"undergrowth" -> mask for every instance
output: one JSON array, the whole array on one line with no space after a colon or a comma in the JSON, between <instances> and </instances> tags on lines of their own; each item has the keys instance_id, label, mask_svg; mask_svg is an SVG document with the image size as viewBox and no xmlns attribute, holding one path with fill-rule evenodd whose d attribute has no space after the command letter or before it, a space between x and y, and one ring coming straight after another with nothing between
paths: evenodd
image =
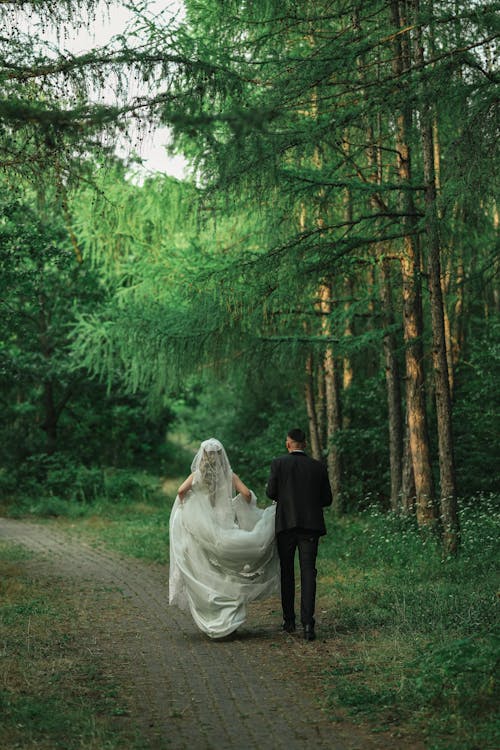
<instances>
[{"instance_id":1,"label":"undergrowth","mask_svg":"<svg viewBox=\"0 0 500 750\"><path fill-rule=\"evenodd\" d=\"M497 547L499 519L497 497L480 497L461 505L462 546L458 557L444 557L437 542L421 537L412 520L384 514L373 508L360 515L330 522L329 535L321 543L319 592L328 612L326 626L342 646L343 657L325 672L325 690L330 711L343 705L354 715L372 718L382 729L405 724L416 728L426 739L426 746L433 749L473 750L499 747L500 736L495 708L498 704L498 658L499 652Z\"/></svg>"},{"instance_id":2,"label":"undergrowth","mask_svg":"<svg viewBox=\"0 0 500 750\"><path fill-rule=\"evenodd\" d=\"M475 497L460 504L461 544L459 556L445 557L436 541L420 536L413 519L394 516L370 506L365 512L337 519L327 511L328 535L321 540L318 564L318 633L339 647L324 670L324 702L332 717L340 708L371 722L374 728L413 731L424 738L428 750L492 750L500 745L499 729L494 709L498 702L498 575L497 554L499 517L497 496ZM173 480L159 493L157 479L148 495L123 497L121 501L105 498L77 504L77 512L67 501L55 522L87 540L148 561L163 563L168 559L168 518L178 482Z\"/></svg>"}]
</instances>

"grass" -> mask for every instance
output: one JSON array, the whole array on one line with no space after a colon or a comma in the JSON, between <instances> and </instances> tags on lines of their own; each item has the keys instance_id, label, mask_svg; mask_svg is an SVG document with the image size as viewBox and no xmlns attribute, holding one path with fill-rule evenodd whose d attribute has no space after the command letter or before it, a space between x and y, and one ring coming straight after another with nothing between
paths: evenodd
<instances>
[{"instance_id":1,"label":"grass","mask_svg":"<svg viewBox=\"0 0 500 750\"><path fill-rule=\"evenodd\" d=\"M145 503L134 503L122 509L112 506L104 506L78 521L61 517L57 522L72 533L98 544L103 544L121 554L132 556L149 562L168 563L168 525L171 503L166 499L160 507L156 505L149 506Z\"/></svg>"},{"instance_id":2,"label":"grass","mask_svg":"<svg viewBox=\"0 0 500 750\"><path fill-rule=\"evenodd\" d=\"M168 527L170 512L181 479L166 480L160 487L160 481L138 475L137 481L132 482L128 473L128 485L130 493L124 494L114 491L92 502L66 499L52 496L38 497L35 502L27 498L12 504L0 504L0 514L18 518L35 517L40 521L55 523L71 533L97 544L103 544L117 552L151 562L168 563Z\"/></svg>"},{"instance_id":3,"label":"grass","mask_svg":"<svg viewBox=\"0 0 500 750\"><path fill-rule=\"evenodd\" d=\"M428 748L435 750L473 750L499 747L500 733L495 708L498 704L498 569L497 565L498 511L493 504L494 497L462 507L462 549L458 558L444 558L436 544L421 538L412 523L371 510L359 516L333 521L320 550L318 591L322 608L327 611L327 626L335 635L344 656L324 672L326 701L332 714L341 707L347 707L352 715L372 719L382 728L411 727L424 737Z\"/></svg>"},{"instance_id":4,"label":"grass","mask_svg":"<svg viewBox=\"0 0 500 750\"><path fill-rule=\"evenodd\" d=\"M498 704L498 576L497 553L499 516L496 497L481 497L461 506L462 546L458 558L443 557L436 543L419 535L412 522L373 510L340 519L327 517L329 534L321 540L318 564L318 610L319 632L335 643L335 655L323 665L324 707L333 718L345 711L381 730L405 731L422 736L428 750L492 750L500 746L500 734L495 709ZM172 481L165 493L131 501L92 503L75 513L70 508L54 522L90 541L151 562L166 563L168 554L168 519L177 481Z\"/></svg>"},{"instance_id":5,"label":"grass","mask_svg":"<svg viewBox=\"0 0 500 750\"><path fill-rule=\"evenodd\" d=\"M118 694L117 688L106 674L104 664L92 654L93 633L92 608L85 605L88 594L70 584L58 581L58 585L34 578L25 567L24 563L37 557L16 546L2 542L0 548L0 634L2 673L0 688L0 746L4 750L35 747L41 750L82 750L113 750L124 747L137 750L143 746L129 727L121 726L128 709Z\"/></svg>"}]
</instances>

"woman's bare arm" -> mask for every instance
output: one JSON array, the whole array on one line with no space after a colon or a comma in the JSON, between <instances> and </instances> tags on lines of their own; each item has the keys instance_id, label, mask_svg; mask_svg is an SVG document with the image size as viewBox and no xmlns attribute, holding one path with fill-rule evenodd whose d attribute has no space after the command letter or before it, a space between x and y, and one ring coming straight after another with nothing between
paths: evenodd
<instances>
[{"instance_id":1,"label":"woman's bare arm","mask_svg":"<svg viewBox=\"0 0 500 750\"><path fill-rule=\"evenodd\" d=\"M251 501L251 492L235 473L233 471L233 485L236 491L242 495L249 504Z\"/></svg>"},{"instance_id":2,"label":"woman's bare arm","mask_svg":"<svg viewBox=\"0 0 500 750\"><path fill-rule=\"evenodd\" d=\"M189 491L192 487L194 475L192 474L179 486L177 493L181 502L184 500L185 496Z\"/></svg>"}]
</instances>

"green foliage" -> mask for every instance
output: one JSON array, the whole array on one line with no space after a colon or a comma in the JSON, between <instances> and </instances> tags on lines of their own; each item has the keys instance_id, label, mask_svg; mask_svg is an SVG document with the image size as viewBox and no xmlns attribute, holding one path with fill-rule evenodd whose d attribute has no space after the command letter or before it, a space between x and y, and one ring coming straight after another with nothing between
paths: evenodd
<instances>
[{"instance_id":1,"label":"green foliage","mask_svg":"<svg viewBox=\"0 0 500 750\"><path fill-rule=\"evenodd\" d=\"M354 714L368 716L385 726L410 726L426 733L430 748L494 748L496 733L494 708L498 698L497 672L498 654L497 569L498 497L479 496L461 507L462 549L460 557L445 559L436 545L420 535L413 520L384 514L374 507L358 516L330 522L329 532L320 545L320 605L339 643L339 654L328 673L330 707L344 705Z\"/></svg>"},{"instance_id":2,"label":"green foliage","mask_svg":"<svg viewBox=\"0 0 500 750\"><path fill-rule=\"evenodd\" d=\"M0 379L4 402L0 424L4 463L16 463L31 453L45 448L50 454L57 446L57 423L83 380L82 371L77 370L69 352L68 329L73 319L76 299L84 309L102 298L102 290L94 273L76 263L62 220L51 205L36 209L34 196L20 190L12 195L3 187L0 197L3 213L0 228L0 263L2 270L0 286Z\"/></svg>"},{"instance_id":3,"label":"green foliage","mask_svg":"<svg viewBox=\"0 0 500 750\"><path fill-rule=\"evenodd\" d=\"M97 505L101 502L119 504L130 502L153 502L160 494L159 479L147 473L124 469L104 468L73 463L64 455L49 456L43 454L34 456L22 464L14 477L15 485L15 494L9 508L10 515L21 516L27 513L44 516L79 516L94 512ZM6 474L6 481L12 481L12 475Z\"/></svg>"},{"instance_id":4,"label":"green foliage","mask_svg":"<svg viewBox=\"0 0 500 750\"><path fill-rule=\"evenodd\" d=\"M498 740L498 727L495 720L495 711L498 704L498 668L499 638L493 632L449 641L445 645L426 644L417 657L406 662L401 669L402 675L391 675L391 680L387 679L388 656L378 664L352 663L348 666L333 668L330 679L335 686L331 698L347 707L354 715L377 718L386 725L395 722L401 724L411 718L413 730L424 729L428 746L434 750L473 750L478 747L493 750Z\"/></svg>"},{"instance_id":5,"label":"green foliage","mask_svg":"<svg viewBox=\"0 0 500 750\"><path fill-rule=\"evenodd\" d=\"M175 406L178 423L190 444L197 447L202 440L214 435L225 445L232 467L245 483L253 488L261 504L266 504L265 487L269 474L270 463L273 457L283 452L286 434L295 424L304 424L305 418L303 401L297 387L284 391L282 384L286 373L277 369L265 371L265 389L261 388L263 373L258 369L251 369L247 372L236 373L221 386L221 381L208 377L201 381L195 381ZM189 474L189 464L185 463L185 472Z\"/></svg>"},{"instance_id":6,"label":"green foliage","mask_svg":"<svg viewBox=\"0 0 500 750\"><path fill-rule=\"evenodd\" d=\"M157 178L138 188L116 171L101 170L94 176L102 192L96 198L81 192L73 206L78 237L110 290L108 302L78 316L74 349L81 363L100 379L132 392L146 390L152 410L186 389L189 378L204 381L210 367L222 391L219 399L212 385L198 401L199 419L192 409L190 435L218 430L247 474L262 483L264 471L257 467L258 446L223 416L233 410L235 423L248 421L261 440L272 444L288 418L306 424L304 407L291 404L304 389L306 357L311 353L319 363L331 344L340 378L348 359L354 373L353 385L341 393L342 428L324 438L324 451L336 444L343 459L346 506L359 508L368 492L387 504L389 481L386 399L381 351L384 338L390 330L397 360L403 366L402 305L403 287L396 262L390 270L389 315L382 305L381 257L400 259L410 220L403 205L412 194L415 230L420 236L423 269L427 266L426 206L423 190L422 115L431 104L440 154L440 188L435 208L440 217L441 253L448 284L446 304L454 342L465 322L458 302L464 288L470 300L494 297L491 247L494 240L492 163L496 158L491 70L482 67L493 28L492 3L480 15L465 3L422 4L421 16L410 8L404 35L386 3L357 7L355 12L314 3L279 5L268 1L251 6L186 3L186 21L175 33L179 50L195 61L171 81L176 103L163 100L162 118L173 125L175 145L191 157L199 172L196 186ZM413 175L403 185L397 170L395 134L405 107L410 114L406 139L411 152ZM168 56L173 37L160 20L151 24L139 13L136 32L147 33L154 49ZM415 49L422 43L428 66L410 59L411 75L394 69L395 39ZM463 390L457 398L458 430L466 423L480 442L484 432L471 412L461 421L461 406L471 400ZM475 475L458 449L461 477L465 478L463 491L487 490L494 482L469 485L466 479ZM254 413L223 396L226 384L237 383L241 401L255 402ZM429 300L424 288L424 358L431 348ZM319 289L325 282L332 287L332 304L328 312L318 310ZM431 424L436 428L429 366L425 387ZM283 395L275 391L271 371L281 373ZM261 388L244 372L261 372ZM438 444L433 433L431 445L435 464ZM205 79L197 77L205 64Z\"/></svg>"},{"instance_id":7,"label":"green foliage","mask_svg":"<svg viewBox=\"0 0 500 750\"><path fill-rule=\"evenodd\" d=\"M104 302L106 298L105 284L89 264L77 262L55 203L47 196L37 202L31 190L20 184L15 193L2 189L0 199L3 211L0 227L0 260L2 271L0 286L0 381L2 404L0 423L1 466L0 487L4 498L19 498L18 512L64 513L68 501L74 504L73 513L81 512L81 505L104 495L118 500L127 494L140 495L130 472L128 480L119 479L132 467L177 473L177 450L165 437L174 416L167 405L162 405L152 417L144 394L125 395L115 388L108 391L104 385L91 379L71 350L71 332L76 316ZM104 472L106 466L120 468L123 472Z\"/></svg>"},{"instance_id":8,"label":"green foliage","mask_svg":"<svg viewBox=\"0 0 500 750\"><path fill-rule=\"evenodd\" d=\"M256 3L186 3L186 21L174 28L141 3L131 33L113 41L107 49L67 58L18 31L2 42L6 53L0 71L0 148L19 159L23 144L30 144L20 163L39 171L42 160L48 164L39 181L51 188L34 196L4 194L1 242L6 270L1 295L4 320L0 353L0 381L6 394L0 436L7 466L63 447L69 462L58 481L54 469L38 472L36 480L47 488L26 488L53 504L78 495L94 497L100 492L91 465L138 466L175 473L188 462L163 437L173 426L173 401L199 383L195 406L184 412L184 432L195 442L214 430L225 443L238 470L258 487L264 484L269 457L275 454L290 423L306 425L304 398L306 358L314 357L313 386L318 390L324 353L331 345L339 378L351 367L355 378L340 394L343 425L323 437L323 453L335 444L343 460L343 492L346 508L363 508L367 495L387 506L389 472L383 343L390 331L397 360L403 365L401 260L405 237L418 233L425 281L428 260L427 211L423 180L422 124L429 113L435 125L439 189L433 209L439 217L440 247L453 354L458 363L455 414L458 467L462 493L491 490L497 477L493 450L497 325L484 333L498 307L494 183L497 149L492 60L495 2L480 9L461 0L406 6L407 20L390 15L397 3L358 4L355 9L323 3ZM105 161L93 138L142 111L147 121L172 124L174 147L185 152L196 167L196 183L189 184L158 176L139 187L121 163ZM22 6L35 9L34 20L50 15L62 24L81 23L81 11L94 3L46 2ZM398 172L396 135L405 112L413 173L406 182ZM95 106L88 101L89 86L107 80L116 84L117 107ZM431 349L429 298L423 285L424 357L427 366ZM148 84L145 97L127 104L125 91L132 76ZM382 303L382 257L390 262L389 316ZM75 157L86 180L74 194L67 193ZM426 391L430 422L436 432L431 367L427 367ZM85 263L77 265L63 225L70 223ZM398 41L405 45L409 70L394 69ZM325 283L332 289L329 310L320 307L320 290ZM14 475L0 479L10 493ZM426 63L413 57L421 43ZM14 25L11 11L2 7L7 23ZM433 433L431 444L435 464L437 442Z\"/></svg>"},{"instance_id":9,"label":"green foliage","mask_svg":"<svg viewBox=\"0 0 500 750\"><path fill-rule=\"evenodd\" d=\"M485 324L479 324L469 342L470 352L457 373L457 386L455 416L456 455L460 486L464 492L478 490L485 492L495 491L500 481L500 466L493 447L497 444L500 431L500 381L495 375L500 366L500 319L494 314Z\"/></svg>"},{"instance_id":10,"label":"green foliage","mask_svg":"<svg viewBox=\"0 0 500 750\"><path fill-rule=\"evenodd\" d=\"M2 563L7 562L18 562L31 559L34 554L24 546L11 543L7 544L0 545L0 560Z\"/></svg>"}]
</instances>

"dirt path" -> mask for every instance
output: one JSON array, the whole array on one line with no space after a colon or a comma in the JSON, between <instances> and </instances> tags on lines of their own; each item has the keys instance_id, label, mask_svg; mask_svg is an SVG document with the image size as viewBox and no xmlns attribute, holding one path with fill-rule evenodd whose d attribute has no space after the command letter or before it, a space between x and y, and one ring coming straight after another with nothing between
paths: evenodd
<instances>
[{"instance_id":1,"label":"dirt path","mask_svg":"<svg viewBox=\"0 0 500 750\"><path fill-rule=\"evenodd\" d=\"M0 539L24 545L37 554L31 571L38 577L59 577L81 582L90 587L109 587L109 598L115 598L115 605L108 608L96 602L96 656L100 654L113 669L113 676L133 707L132 719L149 740L152 749L191 750L300 750L311 748L338 750L410 747L342 722L331 722L321 711L318 700L318 675L334 660L335 642L319 639L314 643L305 643L299 635L288 636L280 632L279 602L264 602L253 607L247 622L237 635L221 641L211 641L198 631L189 616L168 606L167 567L145 564L75 540L65 532L26 521L0 519Z\"/></svg>"}]
</instances>

